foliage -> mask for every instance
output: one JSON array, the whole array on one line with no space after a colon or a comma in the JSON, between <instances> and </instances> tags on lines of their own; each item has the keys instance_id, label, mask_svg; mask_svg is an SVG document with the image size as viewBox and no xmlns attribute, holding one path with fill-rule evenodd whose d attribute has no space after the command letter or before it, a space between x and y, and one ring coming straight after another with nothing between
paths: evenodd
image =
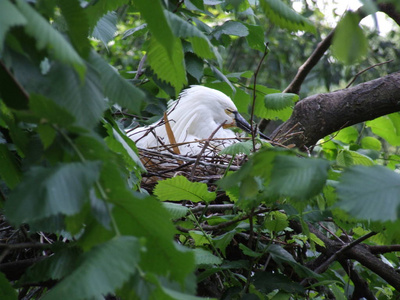
<instances>
[{"instance_id":1,"label":"foliage","mask_svg":"<svg viewBox=\"0 0 400 300\"><path fill-rule=\"evenodd\" d=\"M254 118L287 121L299 96L280 92L329 28L319 25L321 15L316 7L306 6L299 14L281 0L239 1L190 0L182 1L105 1L49 1L1 0L0 5L0 194L4 224L12 224L14 232L0 246L4 251L1 256L0 272L0 294L2 299L33 298L55 299L60 298L86 299L113 296L123 299L198 299L203 296L227 299L323 299L350 295L355 285L350 268L359 273L377 298L398 297L399 291L378 272L359 263L343 268L339 259L325 273L312 266L329 249L332 241L344 243L376 234L364 247L400 244L398 173L400 134L400 114L396 113L348 128L324 138L308 156L296 150L266 144L253 154L253 141L238 143L222 151L220 155L243 156L246 161L236 172L223 172L218 182L194 182L182 176L156 181L154 191L145 191L141 185L145 171L136 146L122 131L140 122L147 123L160 116L168 100L189 84L202 84L222 91L232 98L240 112L248 116L254 103ZM332 51L347 67L328 54L304 85L304 92L342 83L354 75L356 70L398 54L398 38L392 33L386 40L359 26L356 13L347 13L339 23ZM271 50L265 70L260 70L258 82L253 82L255 69L265 51L267 40ZM19 261L34 264L16 277L4 268ZM399 268L399 260L393 252L380 253L380 259L395 269ZM378 76L395 67L387 65Z\"/></svg>"}]
</instances>

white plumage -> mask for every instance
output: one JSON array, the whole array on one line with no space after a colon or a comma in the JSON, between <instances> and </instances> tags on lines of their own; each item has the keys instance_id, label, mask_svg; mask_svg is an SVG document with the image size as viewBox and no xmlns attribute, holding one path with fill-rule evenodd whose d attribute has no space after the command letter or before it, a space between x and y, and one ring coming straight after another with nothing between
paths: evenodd
<instances>
[{"instance_id":1,"label":"white plumage","mask_svg":"<svg viewBox=\"0 0 400 300\"><path fill-rule=\"evenodd\" d=\"M213 89L201 86L193 86L181 92L178 100L171 102L168 107L167 114L169 123L177 144L208 139L213 132L223 123L225 124L214 134L213 139L225 139L214 143L213 145L221 149L235 142L235 133L228 128L233 126L237 126L249 132L250 126L237 111L237 108L230 98L223 93ZM134 141L139 148L155 148L160 147L160 150L164 150L163 145L168 145L172 143L169 140L163 119L148 126L137 128L127 134ZM191 155L198 154L203 147L203 143L190 143L179 146L180 153L184 155Z\"/></svg>"}]
</instances>

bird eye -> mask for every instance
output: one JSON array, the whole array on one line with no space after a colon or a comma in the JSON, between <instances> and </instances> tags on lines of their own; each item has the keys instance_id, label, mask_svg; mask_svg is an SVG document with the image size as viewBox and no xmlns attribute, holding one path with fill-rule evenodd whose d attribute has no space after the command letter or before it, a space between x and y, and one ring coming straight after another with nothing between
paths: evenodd
<instances>
[{"instance_id":1,"label":"bird eye","mask_svg":"<svg viewBox=\"0 0 400 300\"><path fill-rule=\"evenodd\" d=\"M225 108L225 112L228 114L231 114L235 112L231 109L227 108L226 110Z\"/></svg>"}]
</instances>

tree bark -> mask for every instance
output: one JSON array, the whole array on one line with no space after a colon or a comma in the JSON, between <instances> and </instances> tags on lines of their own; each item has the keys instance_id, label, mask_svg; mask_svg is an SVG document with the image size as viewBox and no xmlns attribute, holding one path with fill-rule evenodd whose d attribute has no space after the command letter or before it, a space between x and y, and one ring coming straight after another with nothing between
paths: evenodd
<instances>
[{"instance_id":1,"label":"tree bark","mask_svg":"<svg viewBox=\"0 0 400 300\"><path fill-rule=\"evenodd\" d=\"M275 140L286 145L293 144L297 147L303 150L316 144L318 140L343 128L388 114L400 111L400 71L387 76L374 80L360 84L354 87L329 93L310 96L300 101L295 105L293 113L291 117L274 131L271 136Z\"/></svg>"}]
</instances>

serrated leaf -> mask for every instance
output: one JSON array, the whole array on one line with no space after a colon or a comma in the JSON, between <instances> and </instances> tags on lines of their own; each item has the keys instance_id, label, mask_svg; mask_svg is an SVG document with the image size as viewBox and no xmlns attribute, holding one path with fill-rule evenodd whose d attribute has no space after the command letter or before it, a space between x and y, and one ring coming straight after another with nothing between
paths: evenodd
<instances>
[{"instance_id":1,"label":"serrated leaf","mask_svg":"<svg viewBox=\"0 0 400 300\"><path fill-rule=\"evenodd\" d=\"M114 69L103 59L97 54L93 51L90 55L89 60L93 68L97 70L100 75L100 81L104 89L104 93L110 101L120 104L123 107L127 108L136 113L140 113L141 109L141 105L146 98L144 92L130 83L125 79L120 76L118 72Z\"/></svg>"},{"instance_id":2,"label":"serrated leaf","mask_svg":"<svg viewBox=\"0 0 400 300\"><path fill-rule=\"evenodd\" d=\"M371 158L368 157L357 152L349 150L341 150L338 154L336 160L337 164L342 167L349 167L355 165L359 165L370 166L374 165L374 163Z\"/></svg>"},{"instance_id":3,"label":"serrated leaf","mask_svg":"<svg viewBox=\"0 0 400 300\"><path fill-rule=\"evenodd\" d=\"M11 153L5 144L0 144L0 178L2 178L8 187L12 189L20 182L22 175L21 169L18 165L16 157Z\"/></svg>"},{"instance_id":4,"label":"serrated leaf","mask_svg":"<svg viewBox=\"0 0 400 300\"><path fill-rule=\"evenodd\" d=\"M253 144L251 140L248 141L235 143L225 148L219 152L220 155L225 154L230 155L234 155L241 154L250 155L251 151L253 147Z\"/></svg>"},{"instance_id":5,"label":"serrated leaf","mask_svg":"<svg viewBox=\"0 0 400 300\"><path fill-rule=\"evenodd\" d=\"M322 189L328 177L329 162L325 160L319 159L304 158L284 156L278 155L274 161L271 180L267 189L275 195L291 197L291 198L299 200L306 200L318 194Z\"/></svg>"},{"instance_id":6,"label":"serrated leaf","mask_svg":"<svg viewBox=\"0 0 400 300\"><path fill-rule=\"evenodd\" d=\"M195 248L197 249L193 249L193 250L195 257L195 261L196 265L218 265L222 264L222 260L221 259L210 252L200 248Z\"/></svg>"},{"instance_id":7,"label":"serrated leaf","mask_svg":"<svg viewBox=\"0 0 400 300\"><path fill-rule=\"evenodd\" d=\"M162 203L162 204L166 210L170 213L172 221L173 220L179 219L181 218L187 215L187 214L189 210L187 207L183 206L180 204L165 202Z\"/></svg>"},{"instance_id":8,"label":"serrated leaf","mask_svg":"<svg viewBox=\"0 0 400 300\"><path fill-rule=\"evenodd\" d=\"M71 41L78 53L82 56L86 58L89 54L91 46L88 39L89 31L89 27L87 15L83 8L81 6L79 0L71 0L67 1L59 0L58 3L60 7L68 27L68 34Z\"/></svg>"},{"instance_id":9,"label":"serrated leaf","mask_svg":"<svg viewBox=\"0 0 400 300\"><path fill-rule=\"evenodd\" d=\"M152 272L183 283L187 277L194 269L194 260L193 253L187 249L175 244L173 239L176 230L170 220L170 215L155 198L141 194L119 189L114 189L109 193L110 201L116 204L112 212L122 235L132 235L145 238L146 244L146 252L142 254L140 265L142 269L147 272ZM94 239L99 235L94 232Z\"/></svg>"},{"instance_id":10,"label":"serrated leaf","mask_svg":"<svg viewBox=\"0 0 400 300\"><path fill-rule=\"evenodd\" d=\"M43 296L42 300L67 298L76 299L85 299L98 298L114 291L122 286L136 271L136 266L138 265L140 256L140 244L137 238L130 236L120 236L95 247L88 252L83 254L76 269L66 277L47 293Z\"/></svg>"},{"instance_id":11,"label":"serrated leaf","mask_svg":"<svg viewBox=\"0 0 400 300\"><path fill-rule=\"evenodd\" d=\"M340 179L337 189L338 196L340 200L338 206L357 218L369 220L386 221L394 221L399 218L400 194L400 175L382 166L377 165L372 167L360 166L354 166L344 171Z\"/></svg>"},{"instance_id":12,"label":"serrated leaf","mask_svg":"<svg viewBox=\"0 0 400 300\"><path fill-rule=\"evenodd\" d=\"M12 27L14 26L21 25L25 25L27 22L26 18L20 13L14 5L14 4L9 1L0 1L0 53L2 53L4 43L4 39L8 30Z\"/></svg>"},{"instance_id":13,"label":"serrated leaf","mask_svg":"<svg viewBox=\"0 0 400 300\"><path fill-rule=\"evenodd\" d=\"M213 201L216 197L216 192L209 192L206 184L197 182L190 182L186 177L182 176L177 176L172 178L161 181L158 182L154 190L154 194L162 201L179 201L188 200L194 202L209 202Z\"/></svg>"},{"instance_id":14,"label":"serrated leaf","mask_svg":"<svg viewBox=\"0 0 400 300\"><path fill-rule=\"evenodd\" d=\"M289 7L280 0L260 0L260 4L265 14L272 22L281 27L294 31L298 31L302 30L307 31L314 33L316 32L315 27L311 24L309 20L296 13L293 9Z\"/></svg>"},{"instance_id":15,"label":"serrated leaf","mask_svg":"<svg viewBox=\"0 0 400 300\"><path fill-rule=\"evenodd\" d=\"M184 66L184 58L182 46L180 40L175 38L169 41L169 44L172 45L172 54L169 54L166 50L155 38L151 38L147 54L147 59L149 64L156 74L158 78L167 82L171 84L175 88L175 92L178 93L187 82L185 69Z\"/></svg>"},{"instance_id":16,"label":"serrated leaf","mask_svg":"<svg viewBox=\"0 0 400 300\"><path fill-rule=\"evenodd\" d=\"M87 12L89 23L90 30L91 29L93 29L100 19L102 17L108 13L108 12L113 11L124 5L129 3L129 0L115 0L111 1L107 0L96 0L98 1L89 2L85 9Z\"/></svg>"},{"instance_id":17,"label":"serrated leaf","mask_svg":"<svg viewBox=\"0 0 400 300\"><path fill-rule=\"evenodd\" d=\"M174 42L175 38L166 17L160 0L155 0L150 2L147 0L136 0L135 3L140 12L142 17L147 21L148 27L150 31L154 37L152 40L156 39L158 43L164 50L169 57L169 59L173 57L176 50L176 46Z\"/></svg>"},{"instance_id":18,"label":"serrated leaf","mask_svg":"<svg viewBox=\"0 0 400 300\"><path fill-rule=\"evenodd\" d=\"M239 247L242 250L243 254L248 256L253 257L255 258L260 257L264 255L263 253L254 251L249 248L243 244L241 243L240 242Z\"/></svg>"},{"instance_id":19,"label":"serrated leaf","mask_svg":"<svg viewBox=\"0 0 400 300\"><path fill-rule=\"evenodd\" d=\"M64 38L61 34L57 31L37 12L24 0L16 0L17 6L28 22L25 26L25 31L36 40L36 47L40 50L47 49L52 56L60 61L73 66L78 73L81 80L83 79L86 69L84 62L74 49Z\"/></svg>"},{"instance_id":20,"label":"serrated leaf","mask_svg":"<svg viewBox=\"0 0 400 300\"><path fill-rule=\"evenodd\" d=\"M338 24L336 28L332 43L332 53L340 60L345 64L350 65L362 60L365 56L368 50L368 42L362 30L358 24L360 20L360 16L358 14L349 11Z\"/></svg>"},{"instance_id":21,"label":"serrated leaf","mask_svg":"<svg viewBox=\"0 0 400 300\"><path fill-rule=\"evenodd\" d=\"M206 35L202 32L195 26L179 17L175 14L170 12L166 12L166 18L170 21L172 30L175 36L182 38L187 38L191 41L194 52L199 56L203 58L213 58L215 53L211 50L212 46Z\"/></svg>"},{"instance_id":22,"label":"serrated leaf","mask_svg":"<svg viewBox=\"0 0 400 300\"><path fill-rule=\"evenodd\" d=\"M267 94L264 99L265 104L265 108L277 111L293 106L295 102L300 98L297 94L285 93L273 93L271 94Z\"/></svg>"},{"instance_id":23,"label":"serrated leaf","mask_svg":"<svg viewBox=\"0 0 400 300\"><path fill-rule=\"evenodd\" d=\"M77 163L59 164L53 168L35 167L26 173L21 182L13 191L5 205L6 215L13 224L18 224L41 219L59 214L69 215L76 214L88 199L89 190L98 178L100 169L100 162L86 162L84 163Z\"/></svg>"},{"instance_id":24,"label":"serrated leaf","mask_svg":"<svg viewBox=\"0 0 400 300\"><path fill-rule=\"evenodd\" d=\"M104 45L107 46L107 43L113 39L115 34L117 30L117 14L114 12L109 12L100 19L97 23L93 30L91 36L103 42Z\"/></svg>"}]
</instances>

